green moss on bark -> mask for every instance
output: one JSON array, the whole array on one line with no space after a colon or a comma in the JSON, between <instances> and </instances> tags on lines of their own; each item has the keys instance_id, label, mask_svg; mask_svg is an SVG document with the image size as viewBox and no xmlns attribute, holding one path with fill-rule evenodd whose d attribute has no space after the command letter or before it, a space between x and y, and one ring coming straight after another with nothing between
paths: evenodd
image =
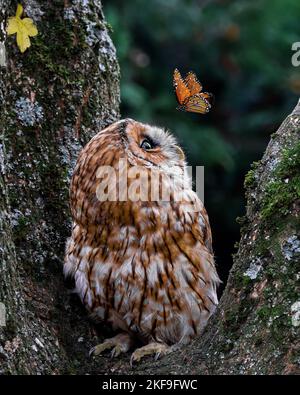
<instances>
[{"instance_id":1,"label":"green moss on bark","mask_svg":"<svg viewBox=\"0 0 300 395\"><path fill-rule=\"evenodd\" d=\"M119 70L113 45L108 37L101 9L101 1L69 2L55 1L47 3L37 0L31 3L29 8L41 17L36 22L39 34L31 40L31 46L23 55L18 49L14 37L5 37L7 68L1 68L0 91L4 105L0 115L1 147L5 148L4 160L0 164L0 176L5 173L5 189L0 186L6 200L3 204L8 214L3 231L3 244L10 245L13 253L3 256L0 247L0 301L7 303L9 323L15 324L16 330L9 336L0 330L0 354L6 343L20 336L21 342L15 352L8 351L5 367L0 366L0 375L3 370L13 373L53 373L77 370L75 352L78 337L83 334L88 339L90 335L88 323L82 319L83 311L72 310L68 304L69 297L62 281L62 265L66 239L69 235L70 221L68 202L69 181L79 150L99 129L119 118ZM4 18L14 14L16 3L0 1L0 17L5 25ZM86 361L85 350L81 350L81 369ZM65 347L71 354L68 364ZM24 17L29 2L24 1ZM70 11L71 18L67 18L66 11Z\"/></svg>"},{"instance_id":2,"label":"green moss on bark","mask_svg":"<svg viewBox=\"0 0 300 395\"><path fill-rule=\"evenodd\" d=\"M265 188L265 195L262 200L261 215L263 220L265 221L271 218L273 222L280 217L288 214L291 208L291 205L300 199L300 142L296 146L289 149L284 150L281 161L280 162L274 171L273 176L273 180L268 183Z\"/></svg>"}]
</instances>

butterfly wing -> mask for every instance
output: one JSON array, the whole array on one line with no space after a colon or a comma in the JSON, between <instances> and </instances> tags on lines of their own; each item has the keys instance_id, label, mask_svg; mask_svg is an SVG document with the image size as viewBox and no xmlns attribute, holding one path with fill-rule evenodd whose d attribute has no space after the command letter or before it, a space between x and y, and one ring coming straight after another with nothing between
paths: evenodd
<instances>
[{"instance_id":1,"label":"butterfly wing","mask_svg":"<svg viewBox=\"0 0 300 395\"><path fill-rule=\"evenodd\" d=\"M174 87L177 100L180 105L184 105L183 104L191 95L190 91L187 86L185 82L184 82L178 69L176 69L174 70L173 79L173 85Z\"/></svg>"},{"instance_id":2,"label":"butterfly wing","mask_svg":"<svg viewBox=\"0 0 300 395\"><path fill-rule=\"evenodd\" d=\"M207 98L200 94L196 94L196 95L190 97L186 99L187 100L183 103L182 108L184 111L197 113L204 114L210 111L211 105Z\"/></svg>"},{"instance_id":3,"label":"butterfly wing","mask_svg":"<svg viewBox=\"0 0 300 395\"><path fill-rule=\"evenodd\" d=\"M208 101L210 104L211 106L214 102L214 95L210 93L206 92L202 92L198 94L200 95L198 96L200 96Z\"/></svg>"},{"instance_id":4,"label":"butterfly wing","mask_svg":"<svg viewBox=\"0 0 300 395\"><path fill-rule=\"evenodd\" d=\"M201 84L194 73L190 71L186 76L184 80L187 86L190 91L191 96L192 96L201 92L202 90L202 86Z\"/></svg>"},{"instance_id":5,"label":"butterfly wing","mask_svg":"<svg viewBox=\"0 0 300 395\"><path fill-rule=\"evenodd\" d=\"M177 68L176 70L175 68L173 78L173 83L176 95L177 101L181 105L177 108L184 111L205 114L210 110L213 99L213 95L206 92L202 92L202 86L193 72L189 72L184 80Z\"/></svg>"}]
</instances>

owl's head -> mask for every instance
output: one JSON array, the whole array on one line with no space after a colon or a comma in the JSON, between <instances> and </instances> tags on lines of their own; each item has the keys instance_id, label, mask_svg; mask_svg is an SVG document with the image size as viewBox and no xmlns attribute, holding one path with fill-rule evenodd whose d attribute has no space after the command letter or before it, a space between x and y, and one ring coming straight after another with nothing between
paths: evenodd
<instances>
[{"instance_id":1,"label":"owl's head","mask_svg":"<svg viewBox=\"0 0 300 395\"><path fill-rule=\"evenodd\" d=\"M175 166L179 166L181 167L185 165L185 156L183 151L178 144L174 136L164 129L158 127L140 123L131 119L124 119L113 124L112 126L117 129L122 141L123 147L132 165L136 165L150 167L158 167L162 169L167 170Z\"/></svg>"},{"instance_id":2,"label":"owl's head","mask_svg":"<svg viewBox=\"0 0 300 395\"><path fill-rule=\"evenodd\" d=\"M74 218L82 218L81 212L85 207L89 207L89 221L98 221L98 216L104 216L105 210L103 206L107 205L111 208L107 202L121 202L122 210L126 207L125 201L134 202L140 201L149 203L153 202L174 200L176 196L184 196L184 200L188 200L185 194L192 192L191 181L187 169L184 153L173 136L164 129L138 122L131 119L124 119L112 124L93 137L80 153L73 175L71 187L71 205Z\"/></svg>"}]
</instances>

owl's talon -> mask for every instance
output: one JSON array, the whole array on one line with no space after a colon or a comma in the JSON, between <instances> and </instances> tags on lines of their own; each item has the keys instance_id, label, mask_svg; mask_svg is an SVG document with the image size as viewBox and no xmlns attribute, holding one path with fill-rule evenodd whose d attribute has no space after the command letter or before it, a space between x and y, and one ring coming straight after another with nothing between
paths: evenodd
<instances>
[{"instance_id":1,"label":"owl's talon","mask_svg":"<svg viewBox=\"0 0 300 395\"><path fill-rule=\"evenodd\" d=\"M124 334L120 334L110 339L105 340L104 342L95 346L90 350L89 355L90 357L99 355L104 351L113 348L111 352L111 358L119 356L121 353L125 353L130 349L132 341L129 335L125 333Z\"/></svg>"},{"instance_id":2,"label":"owl's talon","mask_svg":"<svg viewBox=\"0 0 300 395\"><path fill-rule=\"evenodd\" d=\"M156 353L154 357L155 362L156 361L160 358L161 354L160 352L158 353Z\"/></svg>"},{"instance_id":3,"label":"owl's talon","mask_svg":"<svg viewBox=\"0 0 300 395\"><path fill-rule=\"evenodd\" d=\"M173 348L165 344L152 342L134 351L130 359L130 366L133 367L134 363L134 362L138 362L145 356L154 354L154 360L157 361L160 357L168 354L173 351Z\"/></svg>"},{"instance_id":4,"label":"owl's talon","mask_svg":"<svg viewBox=\"0 0 300 395\"><path fill-rule=\"evenodd\" d=\"M91 358L95 350L95 347L92 347L89 351L89 357Z\"/></svg>"},{"instance_id":5,"label":"owl's talon","mask_svg":"<svg viewBox=\"0 0 300 395\"><path fill-rule=\"evenodd\" d=\"M89 355L90 357L94 356L98 356L99 355L104 351L108 349L113 347L113 344L109 341L105 341L104 343L100 344L99 344L95 346L89 351Z\"/></svg>"},{"instance_id":6,"label":"owl's talon","mask_svg":"<svg viewBox=\"0 0 300 395\"><path fill-rule=\"evenodd\" d=\"M133 368L133 355L132 353L130 360L130 367Z\"/></svg>"},{"instance_id":7,"label":"owl's talon","mask_svg":"<svg viewBox=\"0 0 300 395\"><path fill-rule=\"evenodd\" d=\"M118 346L115 346L111 352L111 358L113 358L117 357L123 352L121 347L119 346L121 345L116 345Z\"/></svg>"}]
</instances>

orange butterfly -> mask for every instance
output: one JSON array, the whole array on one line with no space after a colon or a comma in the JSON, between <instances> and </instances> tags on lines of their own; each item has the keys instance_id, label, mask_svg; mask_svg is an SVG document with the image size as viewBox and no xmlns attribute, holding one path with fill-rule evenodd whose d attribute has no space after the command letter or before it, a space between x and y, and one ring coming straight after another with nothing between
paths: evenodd
<instances>
[{"instance_id":1,"label":"orange butterfly","mask_svg":"<svg viewBox=\"0 0 300 395\"><path fill-rule=\"evenodd\" d=\"M173 83L176 95L177 100L179 104L178 109L183 111L199 113L204 114L209 112L213 98L212 94L206 92L202 92L202 86L193 72L189 72L184 79L181 76L180 72L175 68L173 78Z\"/></svg>"}]
</instances>

